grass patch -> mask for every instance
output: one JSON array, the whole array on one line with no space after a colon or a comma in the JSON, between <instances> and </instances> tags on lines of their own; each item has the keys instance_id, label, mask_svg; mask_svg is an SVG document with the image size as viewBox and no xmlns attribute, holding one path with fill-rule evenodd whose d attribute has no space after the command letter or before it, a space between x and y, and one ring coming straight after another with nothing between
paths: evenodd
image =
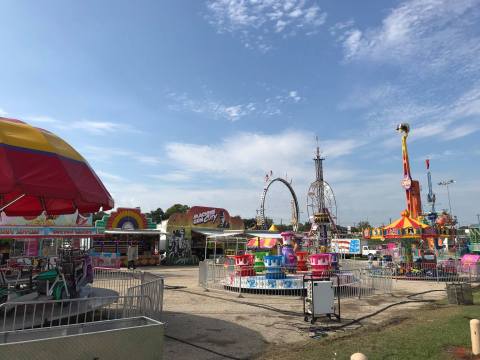
<instances>
[{"instance_id":1,"label":"grass patch","mask_svg":"<svg viewBox=\"0 0 480 360\"><path fill-rule=\"evenodd\" d=\"M331 359L339 360L350 359L351 354L358 352L366 354L369 360L380 359L423 359L441 360L446 359L474 359L468 355L459 357L459 349L466 348L468 352L471 346L470 341L469 319L480 318L480 289L474 289L474 305L468 306L458 306L439 303L429 304L420 309L398 311L386 324L362 328L346 333L324 338L320 340L309 340L300 344L276 346L268 350L260 359L273 359L277 360L298 359L306 360Z\"/></svg>"}]
</instances>

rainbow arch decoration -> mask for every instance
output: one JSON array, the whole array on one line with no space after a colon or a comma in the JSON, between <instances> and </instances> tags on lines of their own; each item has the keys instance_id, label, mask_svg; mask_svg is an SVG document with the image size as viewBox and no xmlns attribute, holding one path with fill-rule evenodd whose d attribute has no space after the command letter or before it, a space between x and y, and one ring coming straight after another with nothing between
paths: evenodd
<instances>
[{"instance_id":1,"label":"rainbow arch decoration","mask_svg":"<svg viewBox=\"0 0 480 360\"><path fill-rule=\"evenodd\" d=\"M109 214L104 215L102 219L95 222L95 226L100 229L107 230L117 229L130 230L135 230L156 229L156 225L151 219L146 217L139 208L117 208L117 210Z\"/></svg>"}]
</instances>

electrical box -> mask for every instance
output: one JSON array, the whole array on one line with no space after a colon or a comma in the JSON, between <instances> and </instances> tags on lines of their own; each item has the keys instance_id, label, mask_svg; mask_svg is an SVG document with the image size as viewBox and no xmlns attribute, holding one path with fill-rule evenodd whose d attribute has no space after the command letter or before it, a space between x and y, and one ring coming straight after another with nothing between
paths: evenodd
<instances>
[{"instance_id":1,"label":"electrical box","mask_svg":"<svg viewBox=\"0 0 480 360\"><path fill-rule=\"evenodd\" d=\"M340 300L337 296L338 305L336 310L335 301L334 281L330 280L304 279L304 285L306 290L304 300L304 318L306 322L310 319L312 325L318 317L323 316L330 318L333 316L340 320Z\"/></svg>"}]
</instances>

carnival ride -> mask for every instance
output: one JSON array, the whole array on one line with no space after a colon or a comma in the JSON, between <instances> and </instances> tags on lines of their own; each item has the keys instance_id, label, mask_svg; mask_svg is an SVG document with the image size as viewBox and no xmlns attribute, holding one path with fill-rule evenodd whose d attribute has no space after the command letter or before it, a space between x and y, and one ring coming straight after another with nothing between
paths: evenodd
<instances>
[{"instance_id":1,"label":"carnival ride","mask_svg":"<svg viewBox=\"0 0 480 360\"><path fill-rule=\"evenodd\" d=\"M309 219L312 225L309 235L313 240L313 252L317 252L320 246L329 247L329 239L332 238L331 233L336 232L337 212L337 206L334 193L330 185L324 180L323 167L323 161L326 159L320 155L320 150L317 143L316 154L314 159L316 176L315 181L311 183L307 195L307 210Z\"/></svg>"},{"instance_id":2,"label":"carnival ride","mask_svg":"<svg viewBox=\"0 0 480 360\"><path fill-rule=\"evenodd\" d=\"M367 230L364 234L365 238L384 241L389 241L384 252L393 259L391 266L396 267L396 274L408 278L422 278L427 279L435 276L438 280L446 278L460 271L465 271L464 263L469 263L470 260L456 262L462 255L456 233L456 218L446 211L438 214L436 210L436 196L433 190L429 159L426 160L427 179L428 187L427 201L429 208L427 212L422 212L419 181L412 179L407 144L407 140L410 130L409 124L401 123L395 128L402 134L402 152L403 178L401 183L406 195L406 210L402 212L401 217L387 226Z\"/></svg>"},{"instance_id":3,"label":"carnival ride","mask_svg":"<svg viewBox=\"0 0 480 360\"><path fill-rule=\"evenodd\" d=\"M273 225L268 233L262 234L263 238L252 238L247 243L248 252L233 256L234 265L229 258L226 262L226 268L234 268L226 278L225 285L228 289L275 290L287 291L303 289L305 276L318 280L326 280L338 269L338 259L336 254L326 252L328 248L332 232L336 232L337 206L335 196L331 187L324 179L323 172L323 159L317 144L316 155L314 159L316 174L315 179L310 185L307 195L307 210L312 226L307 236L297 234L299 215L299 209L297 197L289 181L282 178L273 178L272 173L268 174L265 179L266 183L261 196L260 207L257 218L257 226L266 230L265 201L272 183L279 182L287 187L292 197L292 225L293 231L282 232L278 238ZM343 284L354 283L354 277L350 274L336 276L337 282Z\"/></svg>"},{"instance_id":4,"label":"carnival ride","mask_svg":"<svg viewBox=\"0 0 480 360\"><path fill-rule=\"evenodd\" d=\"M278 177L273 179L268 174L266 177L266 182L262 193L260 199L260 207L258 211L257 220L257 226L263 229L267 229L267 223L265 213L265 208L266 198L269 190L272 185L277 182L281 183L286 186L290 193L292 198L292 227L295 232L298 228L299 216L299 209L297 197L293 188L290 183L285 179Z\"/></svg>"},{"instance_id":5,"label":"carnival ride","mask_svg":"<svg viewBox=\"0 0 480 360\"><path fill-rule=\"evenodd\" d=\"M417 219L422 213L421 199L420 192L420 185L418 180L412 180L407 145L407 138L410 131L410 127L408 123L401 123L397 126L396 130L402 134L402 151L403 173L403 178L401 182L402 187L405 189L407 206L409 213L412 218Z\"/></svg>"},{"instance_id":6,"label":"carnival ride","mask_svg":"<svg viewBox=\"0 0 480 360\"><path fill-rule=\"evenodd\" d=\"M34 127L15 119L0 118L0 143L2 147L2 156L0 160L0 168L5 176L0 177L0 211L9 216L37 216L41 214L54 215L68 214L76 212L89 213L113 208L113 199L85 159L66 142L48 131ZM63 247L57 255L57 261L52 261L51 257L34 256L23 264L14 264L8 263L0 268L0 297L1 305L6 311L20 301L30 301L34 304L41 304L45 301L52 301L90 296L83 289L94 280L90 256L86 253ZM116 292L106 290L110 303L115 300L110 296ZM92 296L103 296L101 289Z\"/></svg>"}]
</instances>

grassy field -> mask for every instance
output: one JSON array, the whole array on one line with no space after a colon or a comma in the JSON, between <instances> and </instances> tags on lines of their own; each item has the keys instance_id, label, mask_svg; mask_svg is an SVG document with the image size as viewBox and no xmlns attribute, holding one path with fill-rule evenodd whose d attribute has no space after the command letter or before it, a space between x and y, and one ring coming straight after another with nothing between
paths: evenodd
<instances>
[{"instance_id":1,"label":"grassy field","mask_svg":"<svg viewBox=\"0 0 480 360\"><path fill-rule=\"evenodd\" d=\"M480 359L480 357L473 357L468 353L471 347L470 340L469 320L473 318L480 318L480 290L476 289L474 293L474 305L468 306L460 306L448 305L444 302L428 304L423 308L410 311L397 311L387 324L362 328L346 333L323 338L319 340L313 339L301 344L271 348L260 359L274 359L278 360L297 359L307 360L330 359L349 359L351 354L359 351L367 355L369 360L378 359L433 359L437 360L446 359Z\"/></svg>"}]
</instances>

